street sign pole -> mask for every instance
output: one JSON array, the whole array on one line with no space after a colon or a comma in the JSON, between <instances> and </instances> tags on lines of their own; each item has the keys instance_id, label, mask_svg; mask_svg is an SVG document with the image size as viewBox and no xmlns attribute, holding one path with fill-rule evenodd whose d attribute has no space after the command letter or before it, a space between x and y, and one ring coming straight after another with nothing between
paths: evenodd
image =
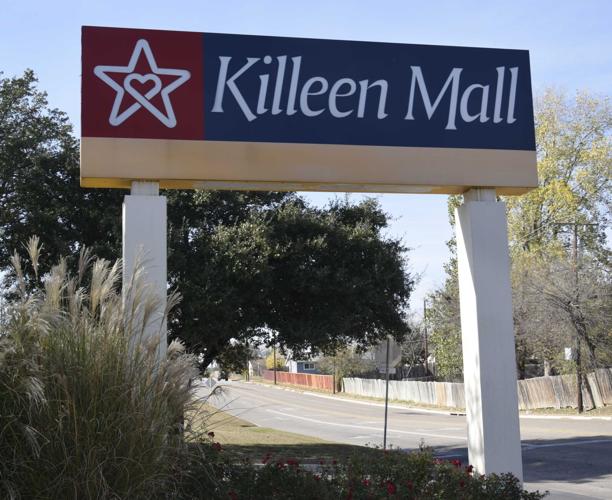
<instances>
[{"instance_id":1,"label":"street sign pole","mask_svg":"<svg viewBox=\"0 0 612 500\"><path fill-rule=\"evenodd\" d=\"M387 430L388 408L388 401L389 379L389 374L390 370L389 363L389 351L390 339L388 335L387 339L386 354L386 381L385 402L384 425L383 445L383 449L386 450L387 438Z\"/></svg>"}]
</instances>

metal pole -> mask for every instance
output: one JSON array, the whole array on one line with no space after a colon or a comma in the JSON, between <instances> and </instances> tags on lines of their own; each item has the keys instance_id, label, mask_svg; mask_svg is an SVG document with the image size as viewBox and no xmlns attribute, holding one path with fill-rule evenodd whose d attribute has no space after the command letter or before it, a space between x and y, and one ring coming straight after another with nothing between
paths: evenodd
<instances>
[{"instance_id":1,"label":"metal pole","mask_svg":"<svg viewBox=\"0 0 612 500\"><path fill-rule=\"evenodd\" d=\"M246 343L246 369L245 380L248 381L249 381L249 355L248 340Z\"/></svg>"},{"instance_id":2,"label":"metal pole","mask_svg":"<svg viewBox=\"0 0 612 500\"><path fill-rule=\"evenodd\" d=\"M576 340L575 344L576 348L576 353L575 357L576 365L577 395L577 407L578 413L584 413L584 405L582 391L582 386L583 382L581 360L581 347L580 336L576 333ZM578 224L574 222L573 227L572 256L574 277L575 303L575 307L578 307L579 298L578 295L578 267L577 263L578 259L578 249L577 242L578 238L577 231Z\"/></svg>"},{"instance_id":3,"label":"metal pole","mask_svg":"<svg viewBox=\"0 0 612 500\"><path fill-rule=\"evenodd\" d=\"M337 393L336 392L336 357L334 354L333 367L333 394Z\"/></svg>"},{"instance_id":4,"label":"metal pole","mask_svg":"<svg viewBox=\"0 0 612 500\"><path fill-rule=\"evenodd\" d=\"M387 430L388 408L388 401L389 379L389 346L390 342L389 340L389 336L387 336L386 361L386 381L385 402L384 425L383 446L383 450L386 450L387 438Z\"/></svg>"},{"instance_id":5,"label":"metal pole","mask_svg":"<svg viewBox=\"0 0 612 500\"><path fill-rule=\"evenodd\" d=\"M426 297L423 300L423 321L424 343L424 361L425 377L429 376L428 375L428 352L427 325L426 320L427 308Z\"/></svg>"},{"instance_id":6,"label":"metal pole","mask_svg":"<svg viewBox=\"0 0 612 500\"><path fill-rule=\"evenodd\" d=\"M273 361L274 379L274 383L276 386L277 382L277 376L276 372L277 368L276 355L276 343L275 341L273 348Z\"/></svg>"}]
</instances>

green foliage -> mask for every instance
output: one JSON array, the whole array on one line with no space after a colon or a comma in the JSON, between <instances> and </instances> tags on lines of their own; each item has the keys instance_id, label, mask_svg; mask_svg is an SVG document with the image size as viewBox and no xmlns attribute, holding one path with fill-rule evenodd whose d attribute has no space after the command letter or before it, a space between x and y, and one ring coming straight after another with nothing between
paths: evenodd
<instances>
[{"instance_id":1,"label":"green foliage","mask_svg":"<svg viewBox=\"0 0 612 500\"><path fill-rule=\"evenodd\" d=\"M247 368L247 360L253 357L250 349L245 343L235 343L231 344L225 349L221 353L216 359L221 372L225 374L236 373L243 373Z\"/></svg>"},{"instance_id":2,"label":"green foliage","mask_svg":"<svg viewBox=\"0 0 612 500\"><path fill-rule=\"evenodd\" d=\"M41 263L41 272L47 272L51 262L57 262L63 256L77 255L80 248L87 246L100 258L114 259L118 257L121 246L121 194L118 190L82 189L79 185L79 144L72 134L72 128L64 112L49 108L45 93L37 89L37 79L29 69L22 77L4 78L0 75L0 270L10 270L9 260L12 252L33 234L39 234L49 260Z\"/></svg>"},{"instance_id":3,"label":"green foliage","mask_svg":"<svg viewBox=\"0 0 612 500\"><path fill-rule=\"evenodd\" d=\"M374 200L352 205L346 201L333 202L326 210L310 207L293 193L214 192L174 191L168 193L169 250L168 269L170 284L179 288L185 298L169 319L171 335L182 338L194 349L205 352L205 364L224 351L233 337L241 342L269 329L277 331L280 345L296 350L332 350L352 340L367 345L390 333L400 338L407 328L403 312L414 284L405 267L405 250L399 242L382 236L388 219ZM9 270L10 253L31 234L39 234L49 260L42 263L41 273L49 271L46 262L56 262L63 255L71 256L87 245L100 258L115 259L121 249L121 191L79 188L79 146L65 114L49 107L44 93L37 89L37 80L30 70L19 78L0 78L0 270Z\"/></svg>"},{"instance_id":4,"label":"green foliage","mask_svg":"<svg viewBox=\"0 0 612 500\"><path fill-rule=\"evenodd\" d=\"M458 278L457 264L454 239L449 245L451 252L451 258L445 266L447 277L443 286L433 291L429 296L429 305L427 311L427 316L424 320L430 333L431 350L435 357L435 375L438 380L453 381L461 381L463 376L463 364L461 338Z\"/></svg>"},{"instance_id":5,"label":"green foliage","mask_svg":"<svg viewBox=\"0 0 612 500\"><path fill-rule=\"evenodd\" d=\"M610 250L605 238L610 221L612 165L612 107L609 98L579 93L571 101L562 93L548 89L537 101L536 134L538 150L538 171L540 187L522 196L507 198L510 243L513 268L514 314L519 370L523 371L525 360L532 357L544 361L559 372L567 371L567 364L562 357L564 347L574 347L576 337L582 339L587 363L590 367L609 362L612 356L611 333L606 324L610 324ZM578 244L576 259L577 271L573 270L571 243L574 222Z\"/></svg>"},{"instance_id":6,"label":"green foliage","mask_svg":"<svg viewBox=\"0 0 612 500\"><path fill-rule=\"evenodd\" d=\"M533 251L558 245L558 237L562 229L556 223L561 222L596 223L596 227L583 235L583 242L593 251L605 251L606 227L610 221L612 164L612 105L609 98L579 93L571 100L563 93L548 88L536 102L536 138L538 161L539 188L519 197L509 197L505 200L508 206L509 238L514 251L528 250Z\"/></svg>"},{"instance_id":7,"label":"green foliage","mask_svg":"<svg viewBox=\"0 0 612 500\"><path fill-rule=\"evenodd\" d=\"M314 469L304 470L297 461L292 459L275 458L269 455L263 457L263 467L257 469L248 463L239 464L229 456L224 467L225 481L221 483L220 497L234 499L305 499L335 500L341 498L357 500L394 498L409 499L425 498L430 499L449 499L496 500L502 498L512 500L537 500L543 498L545 494L524 491L518 479L509 474L483 476L473 472L470 466L464 466L457 460L447 462L434 459L429 451L407 453L399 450L390 450L385 452L381 451L376 461L358 454L346 461L321 462L320 466Z\"/></svg>"},{"instance_id":8,"label":"green foliage","mask_svg":"<svg viewBox=\"0 0 612 500\"><path fill-rule=\"evenodd\" d=\"M195 194L192 205L182 193L170 193L171 204L182 207L170 215L170 281L180 287L184 300L171 319L171 330L195 348L204 350L208 362L224 350L232 338L242 341L272 330L281 348L298 353L330 352L351 342L368 346L390 333L400 339L408 330L404 311L414 283L405 266L405 250L398 241L384 237L382 233L387 224L387 217L373 199L355 204L339 199L325 209L311 207L294 194L202 192Z\"/></svg>"},{"instance_id":9,"label":"green foliage","mask_svg":"<svg viewBox=\"0 0 612 500\"><path fill-rule=\"evenodd\" d=\"M193 403L193 392L188 381L195 375L194 361L177 341L168 346L168 358L160 361L157 354L160 339L143 337L143 332L157 306L155 299L151 298L137 275L124 300L118 288L121 266L104 260L91 261L88 252L81 252L77 274L69 274L65 260L53 267L42 279L37 277L40 266L38 241L32 240L28 246L35 280L26 287L21 261L15 254L13 258L17 299L10 304L0 337L0 497L13 499L100 498L169 498L179 486L179 479L191 471L186 462L197 463L203 481L208 468L205 462L189 454L182 439L183 414Z\"/></svg>"}]
</instances>

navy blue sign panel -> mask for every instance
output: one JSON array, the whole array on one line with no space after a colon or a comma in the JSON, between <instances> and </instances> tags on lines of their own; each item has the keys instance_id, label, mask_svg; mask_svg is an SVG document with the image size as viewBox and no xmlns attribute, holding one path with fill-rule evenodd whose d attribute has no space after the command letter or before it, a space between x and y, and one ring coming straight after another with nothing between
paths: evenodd
<instances>
[{"instance_id":1,"label":"navy blue sign panel","mask_svg":"<svg viewBox=\"0 0 612 500\"><path fill-rule=\"evenodd\" d=\"M204 81L204 135L206 140L420 147L534 150L535 146L529 56L527 51L498 49L435 46L218 34L205 33L203 37Z\"/></svg>"}]
</instances>

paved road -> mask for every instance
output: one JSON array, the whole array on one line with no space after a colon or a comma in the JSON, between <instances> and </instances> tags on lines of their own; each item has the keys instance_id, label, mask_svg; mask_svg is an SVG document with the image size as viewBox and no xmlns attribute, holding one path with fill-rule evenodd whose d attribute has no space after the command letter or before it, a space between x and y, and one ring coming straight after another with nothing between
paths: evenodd
<instances>
[{"instance_id":1,"label":"paved road","mask_svg":"<svg viewBox=\"0 0 612 500\"><path fill-rule=\"evenodd\" d=\"M541 418L521 417L521 429L525 482L527 489L550 490L552 499L612 499L612 419ZM381 404L341 399L313 393L302 393L259 384L234 382L229 384L222 395L210 399L212 404L257 425L313 436L332 441L361 445L382 444L384 408ZM434 448L437 455L444 457L456 457L467 463L466 434L466 420L464 416L438 413L392 405L389 411L388 440L392 445L407 449L417 449L421 441Z\"/></svg>"}]
</instances>

